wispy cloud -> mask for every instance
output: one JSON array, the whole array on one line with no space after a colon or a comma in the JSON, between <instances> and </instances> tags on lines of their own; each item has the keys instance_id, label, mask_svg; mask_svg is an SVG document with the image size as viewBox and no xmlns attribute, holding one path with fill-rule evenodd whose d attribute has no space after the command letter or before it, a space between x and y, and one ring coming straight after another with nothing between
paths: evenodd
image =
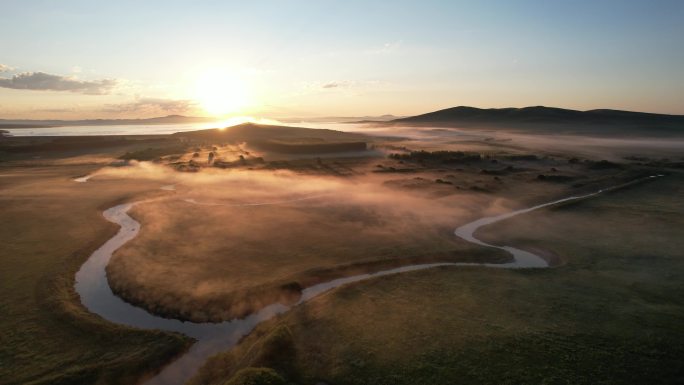
<instances>
[{"instance_id":1,"label":"wispy cloud","mask_svg":"<svg viewBox=\"0 0 684 385\"><path fill-rule=\"evenodd\" d=\"M321 87L325 89L336 88L340 87L344 87L348 85L348 82L347 82L331 81L333 82L324 83Z\"/></svg>"},{"instance_id":2,"label":"wispy cloud","mask_svg":"<svg viewBox=\"0 0 684 385\"><path fill-rule=\"evenodd\" d=\"M328 95L339 94L348 96L359 95L371 90L376 90L380 88L390 86L389 82L377 80L330 80L328 81L312 81L299 83L299 88L294 92L288 95L290 97L298 97L308 95Z\"/></svg>"},{"instance_id":3,"label":"wispy cloud","mask_svg":"<svg viewBox=\"0 0 684 385\"><path fill-rule=\"evenodd\" d=\"M362 81L354 80L337 80L320 83L321 82L316 82L308 84L308 88L313 89L333 89L337 88L344 89L359 89L370 88L379 86L383 84L383 82L375 80L366 80Z\"/></svg>"},{"instance_id":4,"label":"wispy cloud","mask_svg":"<svg viewBox=\"0 0 684 385\"><path fill-rule=\"evenodd\" d=\"M25 72L13 76L10 78L0 78L0 87L4 88L26 90L63 91L95 95L108 94L117 84L116 79L106 79L90 81L80 80L71 76L64 76L48 74L43 72Z\"/></svg>"},{"instance_id":5,"label":"wispy cloud","mask_svg":"<svg viewBox=\"0 0 684 385\"><path fill-rule=\"evenodd\" d=\"M133 114L152 114L156 113L177 114L182 114L190 112L196 109L197 102L190 100L183 100L156 98L139 98L131 103L113 104L107 104L102 111L110 113Z\"/></svg>"},{"instance_id":6,"label":"wispy cloud","mask_svg":"<svg viewBox=\"0 0 684 385\"><path fill-rule=\"evenodd\" d=\"M4 64L0 63L0 73L4 72L8 72L14 70L14 68Z\"/></svg>"}]
</instances>

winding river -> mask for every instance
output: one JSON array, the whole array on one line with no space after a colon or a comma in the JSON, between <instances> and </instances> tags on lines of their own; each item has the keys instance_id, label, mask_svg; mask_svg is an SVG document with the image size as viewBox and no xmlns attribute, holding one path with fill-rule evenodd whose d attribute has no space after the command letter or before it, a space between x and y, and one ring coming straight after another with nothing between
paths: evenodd
<instances>
[{"instance_id":1,"label":"winding river","mask_svg":"<svg viewBox=\"0 0 684 385\"><path fill-rule=\"evenodd\" d=\"M95 251L77 272L75 288L81 299L82 304L90 311L111 322L143 329L156 329L184 334L198 341L182 356L165 367L155 376L144 383L148 385L170 385L183 384L196 373L209 356L228 350L237 344L241 338L249 333L259 324L329 290L350 283L382 276L443 266L482 266L511 269L520 268L545 268L549 266L545 259L532 253L508 246L499 246L486 243L475 238L474 234L480 227L535 210L565 202L587 198L602 193L604 189L588 194L570 197L496 216L479 219L457 228L453 234L467 241L486 247L502 249L513 255L512 262L501 264L481 263L441 263L419 264L384 270L373 273L356 275L337 279L312 286L303 290L298 302L290 306L277 303L268 306L246 317L218 323L199 323L187 322L155 316L143 309L127 303L113 293L108 283L105 269L115 251L138 235L141 225L127 214L134 205L147 201L120 204L106 210L102 213L107 220L120 226L118 233ZM314 198L308 197L293 200L277 202L236 204L236 206L252 206L295 202ZM79 182L86 182L90 176L75 179ZM190 203L201 204L195 201L185 200ZM165 186L167 190L172 190L171 186Z\"/></svg>"}]
</instances>

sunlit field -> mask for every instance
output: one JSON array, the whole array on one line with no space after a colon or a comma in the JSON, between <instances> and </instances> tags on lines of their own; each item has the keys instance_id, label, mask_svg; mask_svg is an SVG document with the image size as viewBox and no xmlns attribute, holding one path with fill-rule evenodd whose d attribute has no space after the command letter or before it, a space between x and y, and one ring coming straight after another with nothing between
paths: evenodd
<instances>
[{"instance_id":1,"label":"sunlit field","mask_svg":"<svg viewBox=\"0 0 684 385\"><path fill-rule=\"evenodd\" d=\"M0 4L0 370L0 385L356 385L547 384L673 385L684 383L684 162L684 3L670 0L547 2L536 0L376 2L238 1L51 2L27 0Z\"/></svg>"},{"instance_id":2,"label":"sunlit field","mask_svg":"<svg viewBox=\"0 0 684 385\"><path fill-rule=\"evenodd\" d=\"M264 377L304 384L322 379L334 383L368 383L395 376L401 383L453 381L467 373L468 382L496 383L510 377L520 382L553 380L566 375L578 383L589 382L598 375L626 384L635 362L644 376L667 365L666 383L677 376L676 348L662 341L680 334L671 316L677 313L676 286L657 284L675 273L678 245L664 241L676 236L681 208L674 197L681 188L680 161L650 159L658 150L644 144L634 160L610 161L580 156L572 145L564 150L558 144L551 150L518 136L514 145L481 132L478 136L451 140L439 149L436 138L394 138L250 124L188 134L103 141L100 137L79 140L57 139L34 140L11 139L3 168L3 200L13 207L4 213L16 224L2 235L16 256L5 260L7 282L29 282L33 274L45 283L37 297L23 297L11 290L4 296L5 306L14 310L5 327L14 330L3 349L36 357L25 370L12 374L13 382L87 382L93 377L120 384L150 372L170 357L183 355L192 338L113 326L82 309L73 288L73 275L82 261L117 229L99 216L102 210L122 202L140 202L129 212L143 227L137 236L117 250L106 267L106 280L114 295L157 316L210 324L248 316L273 303L297 304L306 288L337 279L400 267L432 263L503 264L512 260L505 252L468 243L452 234L455 227L481 217L496 215L545 201L619 186L618 190L584 202L496 224L476 235L494 244L512 244L537 253L555 268L542 273L474 267L446 267L365 281L336 289L258 326L235 350L185 368L194 383L218 383ZM587 291L636 290L629 281L637 264L628 260L651 254L664 268L650 268L634 300L649 306L650 328L637 334L659 336L641 349L642 340L624 341L637 327L623 318L607 317L601 325L581 323L600 302L612 313L642 314L634 303L610 302L607 292L589 301ZM55 371L65 356L86 350L93 354L68 372ZM35 345L23 345L44 322L64 327ZM659 238L629 235L635 243L625 243L622 238L637 231L638 218L649 218L643 229L659 228ZM513 370L511 365L526 367L549 353L554 364L541 371ZM366 143L366 151L321 153L343 143ZM583 364L589 375L573 371L569 365L590 356L601 360L602 366ZM95 357L106 352L119 355L119 360L100 367ZM63 339L77 341L70 352L58 348ZM615 145L604 153L614 160L623 148ZM48 249L38 242L48 230L51 238ZM589 341L599 338L604 350L596 351ZM479 356L500 364L479 366ZM99 330L97 339L76 330ZM587 241L603 231L600 241ZM36 160L36 151L50 155ZM672 305L657 305L668 297ZM353 335L354 345L342 343Z\"/></svg>"}]
</instances>

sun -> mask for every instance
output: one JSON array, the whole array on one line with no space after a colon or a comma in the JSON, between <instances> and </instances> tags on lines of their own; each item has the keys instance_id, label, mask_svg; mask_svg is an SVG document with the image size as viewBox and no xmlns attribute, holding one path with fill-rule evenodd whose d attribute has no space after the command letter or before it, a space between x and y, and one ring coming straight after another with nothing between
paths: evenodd
<instances>
[{"instance_id":1,"label":"sun","mask_svg":"<svg viewBox=\"0 0 684 385\"><path fill-rule=\"evenodd\" d=\"M206 112L214 116L222 116L237 113L251 102L248 88L246 82L242 79L234 74L227 71L216 69L211 69L203 72L197 79L195 83L195 99Z\"/></svg>"}]
</instances>

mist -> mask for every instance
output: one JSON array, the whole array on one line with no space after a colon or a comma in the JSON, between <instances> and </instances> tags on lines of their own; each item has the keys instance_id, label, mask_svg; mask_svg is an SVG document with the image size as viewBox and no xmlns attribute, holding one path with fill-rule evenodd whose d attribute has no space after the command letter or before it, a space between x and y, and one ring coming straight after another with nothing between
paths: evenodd
<instances>
[{"instance_id":1,"label":"mist","mask_svg":"<svg viewBox=\"0 0 684 385\"><path fill-rule=\"evenodd\" d=\"M126 167L106 167L95 174L95 179L153 180L162 185L175 184L175 191L159 191L158 196L133 208L132 215L143 225L140 235L117 252L107 268L110 284L117 294L132 302L152 306L160 313L200 321L243 315L274 302L294 301L302 288L351 273L372 271L384 267L418 262L492 260L503 256L479 251L453 235L454 228L476 217L493 215L509 210L514 204L508 200L465 193L436 198L428 194L403 190L386 183L387 176L370 175L348 178L302 175L286 171L218 170L207 169L193 173L181 173L161 165L145 162L135 162Z\"/></svg>"}]
</instances>

